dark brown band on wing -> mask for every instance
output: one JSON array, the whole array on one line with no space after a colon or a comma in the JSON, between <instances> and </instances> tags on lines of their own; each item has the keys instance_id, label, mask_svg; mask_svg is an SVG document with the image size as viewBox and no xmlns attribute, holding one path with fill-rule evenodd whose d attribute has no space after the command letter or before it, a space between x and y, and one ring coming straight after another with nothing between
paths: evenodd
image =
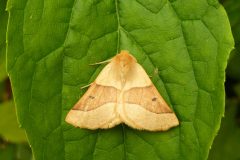
<instances>
[{"instance_id":1,"label":"dark brown band on wing","mask_svg":"<svg viewBox=\"0 0 240 160\"><path fill-rule=\"evenodd\" d=\"M102 86L95 83L93 83L82 97L72 109L74 110L78 110L87 111L93 110L107 103L116 103L117 101L117 97L120 91L117 89L113 87L107 86Z\"/></svg>"},{"instance_id":2,"label":"dark brown band on wing","mask_svg":"<svg viewBox=\"0 0 240 160\"><path fill-rule=\"evenodd\" d=\"M166 113L172 113L172 111L162 97L158 92L154 85L150 85L152 86L135 88L130 89L124 93L124 102L127 103L132 104L136 104L141 106L145 108L145 109L154 113L159 113L157 114Z\"/></svg>"}]
</instances>

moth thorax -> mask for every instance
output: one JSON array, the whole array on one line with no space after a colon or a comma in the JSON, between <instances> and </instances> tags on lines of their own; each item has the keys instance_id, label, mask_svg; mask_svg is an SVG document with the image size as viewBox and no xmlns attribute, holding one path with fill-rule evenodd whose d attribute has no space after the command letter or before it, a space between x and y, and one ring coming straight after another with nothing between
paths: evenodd
<instances>
[{"instance_id":1,"label":"moth thorax","mask_svg":"<svg viewBox=\"0 0 240 160\"><path fill-rule=\"evenodd\" d=\"M121 77L122 80L125 80L127 76L128 77L131 72L131 70L136 62L136 59L126 51L121 51L114 59L116 65L119 70Z\"/></svg>"}]
</instances>

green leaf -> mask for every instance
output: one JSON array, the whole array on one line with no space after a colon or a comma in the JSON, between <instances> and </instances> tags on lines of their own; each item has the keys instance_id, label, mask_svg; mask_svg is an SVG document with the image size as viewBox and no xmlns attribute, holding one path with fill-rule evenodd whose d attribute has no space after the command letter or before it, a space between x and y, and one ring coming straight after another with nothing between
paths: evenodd
<instances>
[{"instance_id":1,"label":"green leaf","mask_svg":"<svg viewBox=\"0 0 240 160\"><path fill-rule=\"evenodd\" d=\"M5 12L6 4L7 0L1 0L0 3L0 26L1 24L0 31L0 81L2 81L7 78L6 65L6 33L7 23L8 15L6 10Z\"/></svg>"},{"instance_id":2,"label":"green leaf","mask_svg":"<svg viewBox=\"0 0 240 160\"><path fill-rule=\"evenodd\" d=\"M239 52L240 50L240 30L239 26L240 24L240 20L239 16L240 18L239 12L240 8L240 4L238 0L225 0L223 4L226 9L227 12L229 16L229 18L231 25L233 33L234 38L236 43L236 47Z\"/></svg>"},{"instance_id":3,"label":"green leaf","mask_svg":"<svg viewBox=\"0 0 240 160\"><path fill-rule=\"evenodd\" d=\"M1 144L0 142L0 159L3 160L33 160L30 147L29 148L28 144L8 144L10 143L3 144L5 143Z\"/></svg>"},{"instance_id":4,"label":"green leaf","mask_svg":"<svg viewBox=\"0 0 240 160\"><path fill-rule=\"evenodd\" d=\"M228 13L231 26L233 33L234 38L236 43L235 46L236 47L232 52L230 57L229 62L227 69L227 74L230 78L238 80L240 80L240 59L240 21L240 16L239 12L240 8L240 4L238 0L230 0L226 1L222 4L226 7L227 14Z\"/></svg>"},{"instance_id":5,"label":"green leaf","mask_svg":"<svg viewBox=\"0 0 240 160\"><path fill-rule=\"evenodd\" d=\"M0 136L1 136L6 140L12 142L16 142L16 143L20 142L24 142L28 141L26 139L25 131L22 129L20 129L17 120L16 113L15 109L14 104L11 100L10 102L5 102L0 104Z\"/></svg>"},{"instance_id":6,"label":"green leaf","mask_svg":"<svg viewBox=\"0 0 240 160\"><path fill-rule=\"evenodd\" d=\"M1 143L0 150L0 159L5 160L14 160L15 156L14 155L14 145L12 144L2 145Z\"/></svg>"},{"instance_id":7,"label":"green leaf","mask_svg":"<svg viewBox=\"0 0 240 160\"><path fill-rule=\"evenodd\" d=\"M234 49L231 53L230 55L229 62L227 66L227 76L229 76L231 78L239 81L240 79L240 62L239 64L240 60L240 49L238 52L238 49ZM240 16L239 17L240 19ZM239 31L240 33L240 30Z\"/></svg>"},{"instance_id":8,"label":"green leaf","mask_svg":"<svg viewBox=\"0 0 240 160\"><path fill-rule=\"evenodd\" d=\"M240 83L239 83L235 85L234 88L235 91L239 100L240 100Z\"/></svg>"},{"instance_id":9,"label":"green leaf","mask_svg":"<svg viewBox=\"0 0 240 160\"><path fill-rule=\"evenodd\" d=\"M215 0L170 0L135 0L130 1L116 0L87 0L83 1L61 0L44 1L12 0L7 3L10 14L8 29L7 66L13 88L14 96L18 111L18 119L27 132L36 160L48 159L64 160L90 159L139 160L148 159L155 160L162 159L167 160L171 159L198 160L206 159L211 145L220 125L220 121L224 111L224 88L225 70L229 53L233 47L233 40L227 16L222 6ZM157 67L159 74L152 78L155 85L166 101L174 110L180 121L180 126L165 132L150 132L134 130L124 125L120 125L112 129L91 131L83 129L75 128L64 121L66 114L85 92L79 88L92 82L103 66L89 66L89 64L109 59L122 49L129 50L146 70L150 76Z\"/></svg>"},{"instance_id":10,"label":"green leaf","mask_svg":"<svg viewBox=\"0 0 240 160\"><path fill-rule=\"evenodd\" d=\"M236 160L240 159L240 155L239 151L240 145L239 141L240 133L240 127L237 123L236 115L238 107L236 101L234 100L228 100L227 102L225 118L223 120L219 134L214 141L212 148L209 155L209 160L226 160L224 159L231 160Z\"/></svg>"}]
</instances>

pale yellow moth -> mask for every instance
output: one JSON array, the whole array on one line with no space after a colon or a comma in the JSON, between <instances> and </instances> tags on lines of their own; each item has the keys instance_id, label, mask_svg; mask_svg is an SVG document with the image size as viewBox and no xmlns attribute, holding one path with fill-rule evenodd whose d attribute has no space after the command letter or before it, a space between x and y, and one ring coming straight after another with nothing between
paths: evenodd
<instances>
[{"instance_id":1,"label":"pale yellow moth","mask_svg":"<svg viewBox=\"0 0 240 160\"><path fill-rule=\"evenodd\" d=\"M106 65L84 95L80 99L70 111L67 116L65 121L77 127L91 129L96 129L100 128L104 129L111 128L121 123L124 123L133 128L141 130L156 131L164 131L180 124L176 116L159 93L153 84L145 71L132 55L127 52L129 51L122 51L111 59L109 64Z\"/></svg>"}]
</instances>

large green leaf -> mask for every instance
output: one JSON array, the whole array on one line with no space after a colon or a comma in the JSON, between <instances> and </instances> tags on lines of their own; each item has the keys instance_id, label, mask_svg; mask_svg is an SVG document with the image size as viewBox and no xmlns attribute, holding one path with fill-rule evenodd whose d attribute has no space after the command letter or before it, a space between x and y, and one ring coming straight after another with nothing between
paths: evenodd
<instances>
[{"instance_id":1,"label":"large green leaf","mask_svg":"<svg viewBox=\"0 0 240 160\"><path fill-rule=\"evenodd\" d=\"M54 0L48 1L12 0L7 3L10 14L8 29L7 66L13 88L14 97L16 102L20 122L27 132L36 160L49 159L53 160L106 159L118 160L122 159L141 160L149 159L153 160L162 159L166 160L171 159L198 160L207 158L209 149L220 125L220 121L224 111L224 87L225 69L229 53L233 46L233 41L227 16L222 6L215 0L131 0ZM167 102L174 110L180 121L180 126L165 132L149 132L133 130L123 124L113 129L92 131L73 127L65 123L64 119L69 110L84 92L80 87L93 81L103 66L89 66L89 64L105 60L115 55L121 49L129 50L146 70L150 76L157 68L160 73L152 78L154 83Z\"/></svg>"}]
</instances>

